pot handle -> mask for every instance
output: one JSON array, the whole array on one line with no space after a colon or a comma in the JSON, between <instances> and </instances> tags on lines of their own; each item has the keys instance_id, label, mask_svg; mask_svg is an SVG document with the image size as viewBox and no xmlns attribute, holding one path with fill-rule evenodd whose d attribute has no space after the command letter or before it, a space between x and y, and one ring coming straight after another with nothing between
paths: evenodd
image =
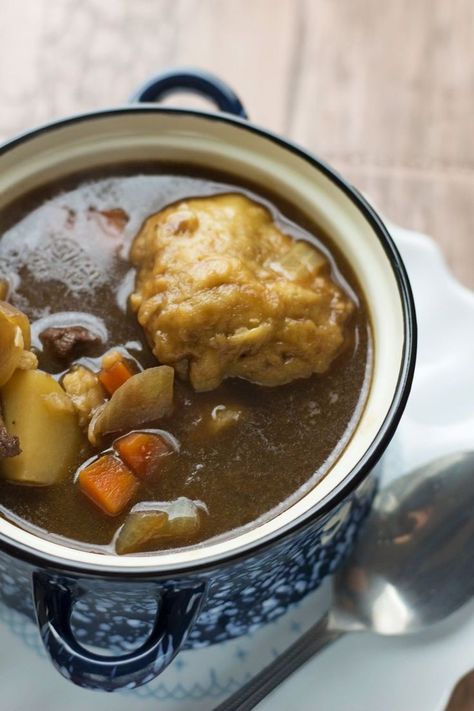
<instances>
[{"instance_id":1,"label":"pot handle","mask_svg":"<svg viewBox=\"0 0 474 711\"><path fill-rule=\"evenodd\" d=\"M182 68L169 70L161 73L152 78L143 85L131 96L130 101L142 103L158 102L167 95L184 90L190 92L201 95L215 103L219 110L228 113L247 119L247 114L240 100L233 90L221 79L206 71L192 68Z\"/></svg>"},{"instance_id":2,"label":"pot handle","mask_svg":"<svg viewBox=\"0 0 474 711\"><path fill-rule=\"evenodd\" d=\"M56 669L67 679L84 688L113 691L124 688L133 688L149 682L166 668L181 648L199 612L205 596L205 584L201 582L185 586L168 584L165 590L157 584L149 583L154 586L158 604L158 609L152 630L146 641L137 649L122 655L110 656L101 655L87 649L78 642L71 628L70 618L77 595L75 584L62 578L56 578L44 572L34 572L33 577L33 594L37 620L43 644Z\"/></svg>"}]
</instances>

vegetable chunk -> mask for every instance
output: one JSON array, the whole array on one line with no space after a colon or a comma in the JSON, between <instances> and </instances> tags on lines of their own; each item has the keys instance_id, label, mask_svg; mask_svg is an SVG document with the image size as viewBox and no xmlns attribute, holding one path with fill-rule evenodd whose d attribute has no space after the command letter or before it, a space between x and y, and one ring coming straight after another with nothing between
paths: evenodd
<instances>
[{"instance_id":1,"label":"vegetable chunk","mask_svg":"<svg viewBox=\"0 0 474 711\"><path fill-rule=\"evenodd\" d=\"M211 434L219 434L227 430L241 420L242 409L236 406L218 405L213 408L208 424L208 429Z\"/></svg>"},{"instance_id":2,"label":"vegetable chunk","mask_svg":"<svg viewBox=\"0 0 474 711\"><path fill-rule=\"evenodd\" d=\"M21 371L17 370L0 392L3 408L3 414L5 425L10 435L18 437L22 452L16 456L3 460L0 465L2 475L9 480L18 483L42 486L54 484L63 479L76 465L82 442L82 436L71 401L53 377L44 372L36 370Z\"/></svg>"},{"instance_id":3,"label":"vegetable chunk","mask_svg":"<svg viewBox=\"0 0 474 711\"><path fill-rule=\"evenodd\" d=\"M96 411L90 423L88 432L89 440L93 445L97 445L103 435L135 429L145 424L159 419L169 414L172 408L173 394L174 370L168 366L151 367L131 377L115 391L110 400Z\"/></svg>"},{"instance_id":4,"label":"vegetable chunk","mask_svg":"<svg viewBox=\"0 0 474 711\"><path fill-rule=\"evenodd\" d=\"M116 539L115 547L118 554L124 554L148 550L155 544L161 541L165 541L170 545L176 543L190 541L198 532L201 525L201 509L195 502L185 497L180 497L173 502L152 502L140 504L129 514Z\"/></svg>"},{"instance_id":5,"label":"vegetable chunk","mask_svg":"<svg viewBox=\"0 0 474 711\"><path fill-rule=\"evenodd\" d=\"M24 369L35 368L38 364L36 356L28 350L30 347L30 326L28 318L25 314L6 302L0 301L0 386L3 386L12 376L16 369Z\"/></svg>"},{"instance_id":6,"label":"vegetable chunk","mask_svg":"<svg viewBox=\"0 0 474 711\"><path fill-rule=\"evenodd\" d=\"M115 516L121 513L127 506L138 489L139 483L125 464L113 455L104 455L82 470L79 475L79 487L84 494L105 513L110 516Z\"/></svg>"},{"instance_id":7,"label":"vegetable chunk","mask_svg":"<svg viewBox=\"0 0 474 711\"><path fill-rule=\"evenodd\" d=\"M117 353L103 358L103 366L98 376L100 383L108 394L111 395L123 384L134 375L134 372L121 354Z\"/></svg>"},{"instance_id":8,"label":"vegetable chunk","mask_svg":"<svg viewBox=\"0 0 474 711\"><path fill-rule=\"evenodd\" d=\"M135 432L121 438L114 443L115 448L123 461L127 464L136 476L142 479L146 479L158 473L160 468L160 460L172 451L164 439L158 435L141 432Z\"/></svg>"},{"instance_id":9,"label":"vegetable chunk","mask_svg":"<svg viewBox=\"0 0 474 711\"><path fill-rule=\"evenodd\" d=\"M168 517L166 513L161 511L141 513L130 513L117 538L115 547L118 554L125 554L139 551L164 534L168 521Z\"/></svg>"},{"instance_id":10,"label":"vegetable chunk","mask_svg":"<svg viewBox=\"0 0 474 711\"><path fill-rule=\"evenodd\" d=\"M31 345L30 323L28 317L21 311L7 302L0 302L0 311L1 321L6 320L11 324L20 328L23 339L24 347L25 349L29 349Z\"/></svg>"}]
</instances>

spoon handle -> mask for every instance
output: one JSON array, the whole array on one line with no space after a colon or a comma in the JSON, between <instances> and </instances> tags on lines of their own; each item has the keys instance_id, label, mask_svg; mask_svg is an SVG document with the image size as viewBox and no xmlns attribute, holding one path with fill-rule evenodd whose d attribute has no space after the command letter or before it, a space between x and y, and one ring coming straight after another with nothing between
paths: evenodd
<instances>
[{"instance_id":1,"label":"spoon handle","mask_svg":"<svg viewBox=\"0 0 474 711\"><path fill-rule=\"evenodd\" d=\"M343 631L331 629L329 625L329 616L327 613L321 620L314 625L286 650L248 682L218 706L213 711L250 711L272 691L310 658L343 635Z\"/></svg>"}]
</instances>

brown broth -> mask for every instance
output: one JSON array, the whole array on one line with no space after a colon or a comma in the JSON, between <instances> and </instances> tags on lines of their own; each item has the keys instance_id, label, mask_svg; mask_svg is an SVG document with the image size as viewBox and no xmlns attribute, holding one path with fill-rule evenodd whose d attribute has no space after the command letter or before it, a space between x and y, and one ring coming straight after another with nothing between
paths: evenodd
<instances>
[{"instance_id":1,"label":"brown broth","mask_svg":"<svg viewBox=\"0 0 474 711\"><path fill-rule=\"evenodd\" d=\"M167 458L164 474L141 495L141 499L165 501L183 496L204 502L209 511L197 541L205 540L251 523L299 497L322 477L349 439L365 402L371 370L371 332L362 290L344 256L333 246L327 235L286 202L261 188L224 175L203 175L183 166L142 165L114 166L101 173L76 175L41 189L4 209L0 214L0 274L13 280L11 302L31 317L35 347L41 348L37 333L58 320L57 312L75 312L74 324L94 317L107 333L107 343L89 354L96 359L109 348L124 345L143 367L157 364L133 315L126 308L134 274L126 257L130 243L146 216L177 200L238 190L269 207L281 228L288 234L314 242L328 256L334 279L349 293L358 306L350 325L350 343L326 374L269 389L239 380L229 380L210 393L195 393L187 384L176 384L174 414L157 425L180 441L180 452ZM25 488L0 480L0 510L4 516L37 533L70 539L69 544L106 551L125 515L109 519L80 493L72 472L69 480L48 488ZM227 431L211 439L203 435L199 420L219 404L240 405L246 414ZM90 216L90 208L98 210L122 207L130 218L122 236L105 235ZM39 350L40 367L58 376L65 367ZM85 449L84 459L92 453Z\"/></svg>"}]
</instances>

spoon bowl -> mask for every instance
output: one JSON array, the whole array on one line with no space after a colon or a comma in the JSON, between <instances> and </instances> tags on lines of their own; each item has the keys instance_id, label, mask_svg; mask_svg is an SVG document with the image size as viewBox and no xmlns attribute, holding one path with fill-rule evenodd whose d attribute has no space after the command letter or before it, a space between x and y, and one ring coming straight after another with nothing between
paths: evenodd
<instances>
[{"instance_id":1,"label":"spoon bowl","mask_svg":"<svg viewBox=\"0 0 474 711\"><path fill-rule=\"evenodd\" d=\"M352 554L334 580L334 603L332 617L332 626L344 625L344 629L352 622L352 629L366 629L382 634L401 634L417 631L450 615L474 596L474 453L466 452L449 455L430 463L399 479L377 495L373 511Z\"/></svg>"},{"instance_id":2,"label":"spoon bowl","mask_svg":"<svg viewBox=\"0 0 474 711\"><path fill-rule=\"evenodd\" d=\"M474 593L474 452L460 452L435 460L396 480L377 495L372 511L351 554L333 580L332 604L325 616L314 625L283 653L228 699L218 706L214 711L249 711L305 662L328 645L348 632L369 631L385 635L398 635L412 633L446 618L471 599Z\"/></svg>"}]
</instances>

